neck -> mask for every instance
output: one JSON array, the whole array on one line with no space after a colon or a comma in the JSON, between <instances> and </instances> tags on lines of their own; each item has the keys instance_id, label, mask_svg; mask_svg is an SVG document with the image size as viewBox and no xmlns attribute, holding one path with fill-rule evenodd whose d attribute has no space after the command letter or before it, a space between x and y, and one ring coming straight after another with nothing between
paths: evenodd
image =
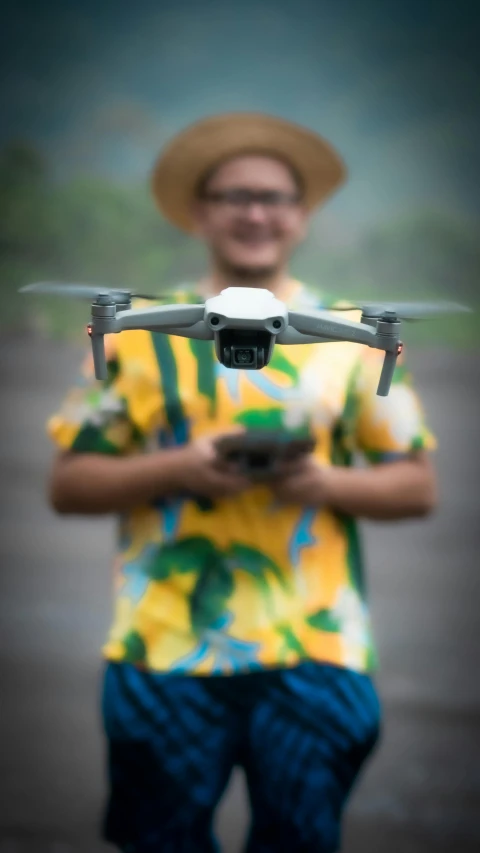
<instances>
[{"instance_id":1,"label":"neck","mask_svg":"<svg viewBox=\"0 0 480 853\"><path fill-rule=\"evenodd\" d=\"M212 265L209 275L200 281L200 291L207 296L217 295L223 290L229 287L242 287L263 288L275 294L279 298L288 295L294 286L294 282L286 268L273 271L260 272L256 275L243 274L239 271L223 269L216 265Z\"/></svg>"}]
</instances>

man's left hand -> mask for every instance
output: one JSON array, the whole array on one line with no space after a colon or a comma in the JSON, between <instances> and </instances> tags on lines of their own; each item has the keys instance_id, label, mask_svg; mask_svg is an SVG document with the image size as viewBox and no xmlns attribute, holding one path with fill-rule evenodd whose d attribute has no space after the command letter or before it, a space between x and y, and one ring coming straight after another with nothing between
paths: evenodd
<instances>
[{"instance_id":1,"label":"man's left hand","mask_svg":"<svg viewBox=\"0 0 480 853\"><path fill-rule=\"evenodd\" d=\"M438 499L436 476L430 457L425 451L416 451L396 460L364 468L321 465L311 455L283 466L278 475L270 484L273 493L280 502L318 508L324 507L345 515L373 520L391 520L421 517L429 514L435 509Z\"/></svg>"},{"instance_id":2,"label":"man's left hand","mask_svg":"<svg viewBox=\"0 0 480 853\"><path fill-rule=\"evenodd\" d=\"M328 503L328 468L319 464L311 455L284 464L270 486L275 496L281 503L320 507Z\"/></svg>"}]
</instances>

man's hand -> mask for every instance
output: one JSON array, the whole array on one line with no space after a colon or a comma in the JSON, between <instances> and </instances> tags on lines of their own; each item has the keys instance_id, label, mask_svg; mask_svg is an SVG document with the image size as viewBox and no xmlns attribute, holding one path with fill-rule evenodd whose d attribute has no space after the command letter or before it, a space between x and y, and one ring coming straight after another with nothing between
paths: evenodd
<instances>
[{"instance_id":1,"label":"man's hand","mask_svg":"<svg viewBox=\"0 0 480 853\"><path fill-rule=\"evenodd\" d=\"M328 470L315 461L314 457L310 455L305 455L291 462L285 463L280 470L278 475L272 483L271 486L275 496L281 503L320 507L328 501Z\"/></svg>"},{"instance_id":2,"label":"man's hand","mask_svg":"<svg viewBox=\"0 0 480 853\"><path fill-rule=\"evenodd\" d=\"M49 486L49 496L51 507L61 514L101 515L128 511L136 507L177 495L188 495L213 499L236 495L251 486L250 482L218 457L215 447L215 438L204 438L187 445L149 453L142 453L124 457L117 457L96 453L60 453L54 463Z\"/></svg>"},{"instance_id":3,"label":"man's hand","mask_svg":"<svg viewBox=\"0 0 480 853\"><path fill-rule=\"evenodd\" d=\"M218 454L215 445L218 436L204 437L171 451L171 482L172 488L175 492L186 493L214 499L234 496L251 487L251 482L239 473L234 466L225 462Z\"/></svg>"},{"instance_id":4,"label":"man's hand","mask_svg":"<svg viewBox=\"0 0 480 853\"><path fill-rule=\"evenodd\" d=\"M373 520L396 520L426 516L436 508L438 498L436 474L430 458L426 452L419 451L400 458L396 461L376 465L366 469L321 465L310 456L286 466L271 486L275 495L281 502L303 506L318 507L324 506L335 512L355 517Z\"/></svg>"}]
</instances>

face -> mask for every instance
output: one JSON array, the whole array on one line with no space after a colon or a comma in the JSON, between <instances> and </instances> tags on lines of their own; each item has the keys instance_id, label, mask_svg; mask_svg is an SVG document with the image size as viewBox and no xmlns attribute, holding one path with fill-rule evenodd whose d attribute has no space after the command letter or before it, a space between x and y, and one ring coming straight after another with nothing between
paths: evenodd
<instances>
[{"instance_id":1,"label":"face","mask_svg":"<svg viewBox=\"0 0 480 853\"><path fill-rule=\"evenodd\" d=\"M246 278L264 275L273 274L285 266L293 250L305 237L307 214L299 198L299 189L293 175L284 163L264 156L242 156L224 163L212 174L204 188L203 197L195 205L195 216L198 235L205 241L217 263L226 270Z\"/></svg>"}]
</instances>

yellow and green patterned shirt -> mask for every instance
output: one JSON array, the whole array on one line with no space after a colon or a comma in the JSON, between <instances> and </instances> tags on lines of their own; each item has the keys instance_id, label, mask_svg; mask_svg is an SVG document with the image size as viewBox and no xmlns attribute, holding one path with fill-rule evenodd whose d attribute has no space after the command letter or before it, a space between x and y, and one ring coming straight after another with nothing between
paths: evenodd
<instances>
[{"instance_id":1,"label":"yellow and green patterned shirt","mask_svg":"<svg viewBox=\"0 0 480 853\"><path fill-rule=\"evenodd\" d=\"M103 651L108 660L127 660L152 670L209 675L292 665L307 657L366 672L377 666L369 613L360 540L355 520L324 509L279 505L270 489L261 484L238 496L210 503L188 497L137 507L120 518L114 582L114 619ZM212 343L139 330L113 335L106 339L109 377L104 383L96 382L89 357L79 379L48 424L48 432L60 449L109 454L147 453L241 424L250 427L314 433L317 459L322 465L351 465L359 453L374 464L418 448L433 448L436 442L426 427L421 405L405 367L399 363L388 398L375 395L384 353L349 342L276 347L270 364L261 371L238 371L224 368L216 360ZM298 308L322 303L301 284L296 282L288 306ZM178 299L201 301L193 292L186 291ZM341 316L359 319L358 312Z\"/></svg>"}]
</instances>

